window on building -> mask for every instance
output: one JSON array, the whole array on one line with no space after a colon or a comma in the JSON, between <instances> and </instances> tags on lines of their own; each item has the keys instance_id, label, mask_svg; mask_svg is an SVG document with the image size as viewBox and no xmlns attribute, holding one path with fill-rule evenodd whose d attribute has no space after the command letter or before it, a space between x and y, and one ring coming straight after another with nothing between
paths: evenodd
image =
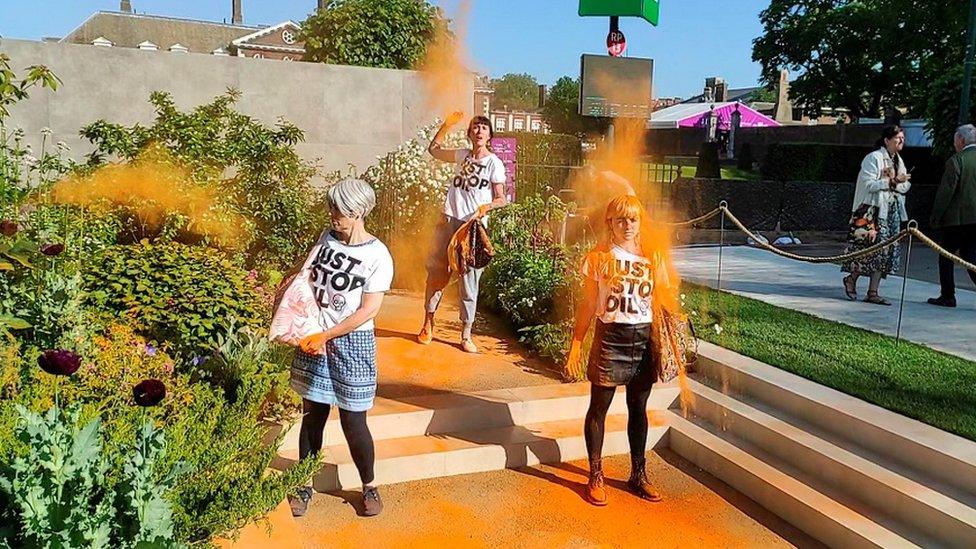
<instances>
[{"instance_id":1,"label":"window on building","mask_svg":"<svg viewBox=\"0 0 976 549\"><path fill-rule=\"evenodd\" d=\"M541 125L540 121L536 120L533 120L531 124L532 131L536 132L541 130Z\"/></svg>"},{"instance_id":2,"label":"window on building","mask_svg":"<svg viewBox=\"0 0 976 549\"><path fill-rule=\"evenodd\" d=\"M499 131L505 131L506 127L506 123L505 119L499 118L498 117L495 121L495 129Z\"/></svg>"},{"instance_id":3,"label":"window on building","mask_svg":"<svg viewBox=\"0 0 976 549\"><path fill-rule=\"evenodd\" d=\"M283 59L281 60L286 61L292 61L292 57L288 56L285 56L281 58Z\"/></svg>"},{"instance_id":4,"label":"window on building","mask_svg":"<svg viewBox=\"0 0 976 549\"><path fill-rule=\"evenodd\" d=\"M513 130L519 131L524 130L524 120L521 118L515 118L513 121Z\"/></svg>"},{"instance_id":5,"label":"window on building","mask_svg":"<svg viewBox=\"0 0 976 549\"><path fill-rule=\"evenodd\" d=\"M260 58L264 58L263 54L259 53L254 53L252 57L260 59Z\"/></svg>"}]
</instances>

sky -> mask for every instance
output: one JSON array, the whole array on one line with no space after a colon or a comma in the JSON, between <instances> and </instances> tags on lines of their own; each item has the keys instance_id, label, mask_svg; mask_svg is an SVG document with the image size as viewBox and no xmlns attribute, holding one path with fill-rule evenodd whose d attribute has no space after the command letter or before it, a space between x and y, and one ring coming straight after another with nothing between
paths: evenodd
<instances>
[{"instance_id":1,"label":"sky","mask_svg":"<svg viewBox=\"0 0 976 549\"><path fill-rule=\"evenodd\" d=\"M654 27L641 19L622 18L619 25L628 43L626 56L654 58L654 86L657 97L687 97L700 93L706 77L721 76L734 88L754 86L759 76L760 66L751 61L752 40L762 32L757 14L769 4L769 0L662 0L660 26ZM605 41L609 23L607 17L578 17L578 0L473 0L466 42L474 69L494 77L509 73L530 73L541 83L551 84L562 75L578 76L580 53L606 54ZM69 33L96 10L118 10L119 0L0 0L0 37L37 40L50 36L60 37ZM131 0L135 12L217 21L231 18L231 0ZM316 0L242 0L245 24L268 25L290 19L300 23L316 6ZM460 0L432 0L451 16L456 13Z\"/></svg>"}]
</instances>

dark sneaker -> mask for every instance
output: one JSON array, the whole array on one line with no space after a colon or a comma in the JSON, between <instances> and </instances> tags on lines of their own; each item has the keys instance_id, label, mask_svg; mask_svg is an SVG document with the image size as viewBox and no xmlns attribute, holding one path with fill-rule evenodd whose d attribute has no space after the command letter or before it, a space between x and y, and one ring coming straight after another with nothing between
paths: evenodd
<instances>
[{"instance_id":1,"label":"dark sneaker","mask_svg":"<svg viewBox=\"0 0 976 549\"><path fill-rule=\"evenodd\" d=\"M364 515L369 517L379 515L383 508L382 502L377 487L367 486L363 488Z\"/></svg>"},{"instance_id":2,"label":"dark sneaker","mask_svg":"<svg viewBox=\"0 0 976 549\"><path fill-rule=\"evenodd\" d=\"M938 306L952 308L956 307L956 302L955 298L949 298L941 296L937 298L928 298L927 303Z\"/></svg>"},{"instance_id":3,"label":"dark sneaker","mask_svg":"<svg viewBox=\"0 0 976 549\"><path fill-rule=\"evenodd\" d=\"M291 510L294 517L300 517L305 515L307 511L309 503L312 497L312 487L303 487L298 490L296 495L289 495L288 499Z\"/></svg>"}]
</instances>

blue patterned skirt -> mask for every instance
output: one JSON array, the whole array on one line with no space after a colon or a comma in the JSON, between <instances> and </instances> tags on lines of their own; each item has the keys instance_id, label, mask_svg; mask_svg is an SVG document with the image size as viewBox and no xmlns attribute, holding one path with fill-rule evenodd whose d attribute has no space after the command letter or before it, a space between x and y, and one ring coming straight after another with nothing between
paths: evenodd
<instances>
[{"instance_id":1,"label":"blue patterned skirt","mask_svg":"<svg viewBox=\"0 0 976 549\"><path fill-rule=\"evenodd\" d=\"M327 342L325 353L321 355L310 355L297 349L291 370L291 387L303 398L314 402L337 406L341 409L354 412L365 411L373 406L377 385L376 352L376 340L372 329L353 332Z\"/></svg>"}]
</instances>

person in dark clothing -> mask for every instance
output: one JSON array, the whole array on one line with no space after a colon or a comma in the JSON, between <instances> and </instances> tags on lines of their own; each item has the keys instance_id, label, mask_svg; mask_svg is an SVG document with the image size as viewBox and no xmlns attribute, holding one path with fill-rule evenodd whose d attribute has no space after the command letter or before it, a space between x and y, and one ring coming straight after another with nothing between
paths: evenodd
<instances>
[{"instance_id":1,"label":"person in dark clothing","mask_svg":"<svg viewBox=\"0 0 976 549\"><path fill-rule=\"evenodd\" d=\"M954 138L954 145L957 153L947 161L942 180L936 194L930 220L931 226L940 231L939 244L948 251L959 256L969 263L976 263L976 126L967 123L957 129ZM950 259L940 256L939 261L939 269L941 290L939 297L928 299L928 303L939 306L948 307L956 307L954 272L954 264ZM976 284L976 272L968 271L970 277Z\"/></svg>"}]
</instances>

